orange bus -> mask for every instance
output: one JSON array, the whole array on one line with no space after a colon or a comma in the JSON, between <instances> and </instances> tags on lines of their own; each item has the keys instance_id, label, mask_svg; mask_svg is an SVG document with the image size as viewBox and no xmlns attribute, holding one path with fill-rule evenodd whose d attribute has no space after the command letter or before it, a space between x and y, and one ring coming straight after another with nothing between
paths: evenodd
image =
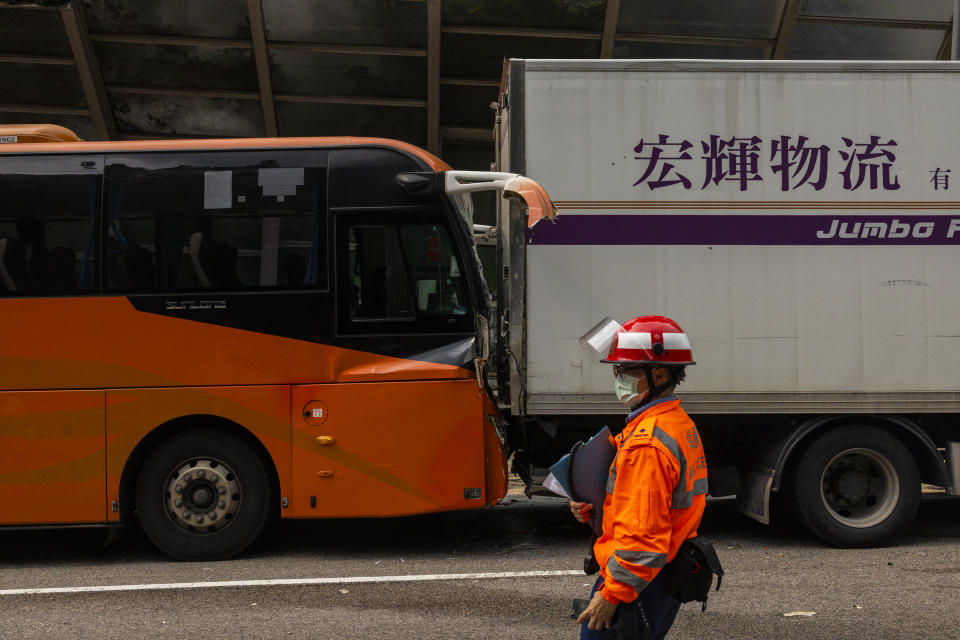
<instances>
[{"instance_id":1,"label":"orange bus","mask_svg":"<svg viewBox=\"0 0 960 640\"><path fill-rule=\"evenodd\" d=\"M494 505L506 492L506 453L483 369L488 353L488 296L474 244L468 192L494 189L523 199L532 221L554 215L553 205L538 184L511 174L457 172L422 149L391 140L352 138L84 142L60 126L0 126L0 527L117 526L135 517L156 547L179 559L218 559L238 554L254 541L271 518L381 517Z\"/></svg>"}]
</instances>

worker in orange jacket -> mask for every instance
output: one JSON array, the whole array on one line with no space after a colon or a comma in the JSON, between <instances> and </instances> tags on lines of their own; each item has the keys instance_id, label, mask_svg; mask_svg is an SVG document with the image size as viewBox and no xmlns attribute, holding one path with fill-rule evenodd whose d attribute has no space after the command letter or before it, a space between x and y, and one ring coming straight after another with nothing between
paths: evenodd
<instances>
[{"instance_id":1,"label":"worker in orange jacket","mask_svg":"<svg viewBox=\"0 0 960 640\"><path fill-rule=\"evenodd\" d=\"M644 627L649 626L652 639L663 639L673 623L681 602L660 588L659 571L674 558L683 541L695 537L705 506L705 496L708 490L706 462L698 431L672 392L683 378L685 367L694 363L688 338L676 322L660 316L641 316L623 325L614 336L605 362L613 364L618 398L632 410L622 431L613 438L617 453L610 467L602 513L602 533L592 548L601 570L588 607L580 616L582 640L605 637L616 613L618 627L629 637L644 638ZM571 510L578 521L586 522L594 505L571 501Z\"/></svg>"}]
</instances>

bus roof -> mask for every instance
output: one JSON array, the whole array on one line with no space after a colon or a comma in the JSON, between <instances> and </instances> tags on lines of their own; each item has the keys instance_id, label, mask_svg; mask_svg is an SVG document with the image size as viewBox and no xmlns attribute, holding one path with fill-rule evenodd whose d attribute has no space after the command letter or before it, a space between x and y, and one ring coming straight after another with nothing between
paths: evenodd
<instances>
[{"instance_id":1,"label":"bus roof","mask_svg":"<svg viewBox=\"0 0 960 640\"><path fill-rule=\"evenodd\" d=\"M406 152L418 158L435 171L446 171L452 168L438 157L419 147L405 142L383 138L351 137L238 138L119 141L82 141L68 129L54 125L0 125L0 137L16 137L13 144L0 144L0 153L64 153L174 151L257 149L282 149L357 146L371 146L388 147Z\"/></svg>"},{"instance_id":2,"label":"bus roof","mask_svg":"<svg viewBox=\"0 0 960 640\"><path fill-rule=\"evenodd\" d=\"M81 142L82 140L71 130L61 126L48 124L35 124L23 125L19 124L7 125L0 124L0 145L11 144L38 143L63 142Z\"/></svg>"}]
</instances>

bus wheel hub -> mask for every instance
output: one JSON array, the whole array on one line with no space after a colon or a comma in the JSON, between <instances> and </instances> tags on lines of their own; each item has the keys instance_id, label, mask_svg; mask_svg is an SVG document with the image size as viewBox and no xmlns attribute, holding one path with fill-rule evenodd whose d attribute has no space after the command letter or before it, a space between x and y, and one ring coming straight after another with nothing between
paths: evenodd
<instances>
[{"instance_id":1,"label":"bus wheel hub","mask_svg":"<svg viewBox=\"0 0 960 640\"><path fill-rule=\"evenodd\" d=\"M181 528L198 535L213 533L227 526L236 514L242 504L242 495L239 481L234 472L223 462L208 458L195 458L182 463L170 473L164 494L168 515Z\"/></svg>"}]
</instances>

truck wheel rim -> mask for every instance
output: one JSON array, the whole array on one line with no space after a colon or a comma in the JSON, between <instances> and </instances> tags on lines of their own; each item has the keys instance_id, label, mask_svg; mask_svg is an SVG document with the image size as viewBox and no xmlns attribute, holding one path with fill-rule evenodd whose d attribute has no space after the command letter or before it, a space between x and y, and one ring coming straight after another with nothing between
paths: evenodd
<instances>
[{"instance_id":1,"label":"truck wheel rim","mask_svg":"<svg viewBox=\"0 0 960 640\"><path fill-rule=\"evenodd\" d=\"M177 527L196 535L209 535L229 526L242 505L242 494L239 479L229 466L214 458L194 458L185 461L172 470L164 486L163 500L167 514Z\"/></svg>"},{"instance_id":2,"label":"truck wheel rim","mask_svg":"<svg viewBox=\"0 0 960 640\"><path fill-rule=\"evenodd\" d=\"M855 528L873 527L883 522L892 514L899 500L900 490L899 478L893 465L885 456L873 450L858 448L841 451L827 464L821 477L820 490L821 499L831 517L843 525Z\"/></svg>"}]
</instances>

